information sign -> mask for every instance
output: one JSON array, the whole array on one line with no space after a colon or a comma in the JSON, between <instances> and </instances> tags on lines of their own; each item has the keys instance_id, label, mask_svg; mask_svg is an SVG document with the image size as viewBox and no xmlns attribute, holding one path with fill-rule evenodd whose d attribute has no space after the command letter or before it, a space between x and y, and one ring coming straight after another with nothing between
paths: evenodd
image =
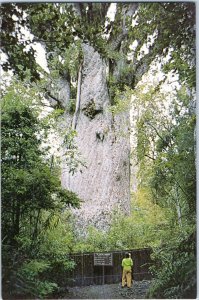
<instances>
[{"instance_id":1,"label":"information sign","mask_svg":"<svg viewBox=\"0 0 199 300\"><path fill-rule=\"evenodd\" d=\"M94 266L112 266L113 264L113 258L112 253L94 253Z\"/></svg>"}]
</instances>

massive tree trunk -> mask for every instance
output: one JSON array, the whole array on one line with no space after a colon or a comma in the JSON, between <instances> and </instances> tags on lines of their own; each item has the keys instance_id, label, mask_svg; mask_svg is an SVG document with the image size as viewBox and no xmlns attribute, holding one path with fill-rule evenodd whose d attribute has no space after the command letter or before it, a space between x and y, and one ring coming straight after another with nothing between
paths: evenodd
<instances>
[{"instance_id":1,"label":"massive tree trunk","mask_svg":"<svg viewBox=\"0 0 199 300\"><path fill-rule=\"evenodd\" d=\"M86 232L87 225L93 225L100 229L107 229L110 223L110 217L114 209L119 210L127 214L130 212L130 159L129 122L129 111L119 115L113 116L110 110L110 101L108 93L106 78L106 65L97 52L88 44L83 45L84 60L82 68L82 76L78 76L81 81L81 94L77 104L79 110L78 119L76 119L76 127L77 135L76 142L81 155L86 163L86 167L72 175L69 171L68 167L63 161L62 176L62 183L65 188L77 193L83 201L80 209L74 211L77 227L81 233ZM72 121L72 117L66 113L66 120L68 120L68 126Z\"/></svg>"},{"instance_id":2,"label":"massive tree trunk","mask_svg":"<svg viewBox=\"0 0 199 300\"><path fill-rule=\"evenodd\" d=\"M79 73L77 83L76 107L74 115L66 111L70 100L70 85L66 78L62 78L56 82L57 88L60 92L52 91L53 97L57 99L65 109L65 122L66 132L70 128L77 131L76 143L82 159L86 162L86 167L77 170L74 174L70 172L70 168L63 158L62 173L62 185L66 188L76 193L83 201L80 210L73 210L76 217L76 226L80 231L85 232L88 225L93 225L100 229L106 230L109 226L112 214L114 210L118 210L126 214L130 213L130 155L129 116L130 112L124 112L113 116L110 109L109 109L115 95L108 92L107 78L110 76L114 77L115 87L111 86L114 91L120 86L123 91L126 83L133 89L137 75L141 76L145 72L144 68L137 70L133 62L129 65L126 54L124 45L127 38L129 28L126 25L127 17L133 16L139 4L135 3L121 8L121 13L123 17L119 22L122 29L116 38L111 34L107 41L111 51L121 53L120 58L112 60L110 58L102 59L99 53L87 42L82 43L83 58L83 62L79 69ZM123 78L123 72L126 67L131 70L130 74L127 78ZM77 15L82 16L81 5L75 5Z\"/></svg>"},{"instance_id":3,"label":"massive tree trunk","mask_svg":"<svg viewBox=\"0 0 199 300\"><path fill-rule=\"evenodd\" d=\"M87 42L82 43L83 58L83 62L79 69L79 73L77 81L77 86L76 107L74 115L66 111L70 100L70 85L66 78L62 78L56 82L58 92L52 90L53 97L57 99L65 109L65 126L67 133L69 128L77 131L76 143L82 158L87 166L77 170L74 174L70 171L70 167L63 157L62 174L62 185L66 188L76 193L83 201L80 210L73 210L76 217L76 228L84 234L88 225L93 225L100 229L106 230L109 226L112 214L114 210L118 210L126 214L130 213L130 155L129 116L130 112L123 112L114 116L109 109L115 95L108 92L107 78L111 75L114 79L116 90L121 84L123 87L128 83L133 89L136 79L137 73L133 64L131 69L132 73L128 78L123 78L122 75L125 68L128 64L124 46L129 30L126 26L126 19L134 14L139 4L133 4L124 7L120 10L123 17L119 22L122 29L116 39L111 33L107 42L111 51L120 53L121 57L112 61L111 59L103 59L94 47ZM77 11L77 15L82 16L81 6L76 5L76 9L80 7ZM144 73L144 69L139 72Z\"/></svg>"}]
</instances>

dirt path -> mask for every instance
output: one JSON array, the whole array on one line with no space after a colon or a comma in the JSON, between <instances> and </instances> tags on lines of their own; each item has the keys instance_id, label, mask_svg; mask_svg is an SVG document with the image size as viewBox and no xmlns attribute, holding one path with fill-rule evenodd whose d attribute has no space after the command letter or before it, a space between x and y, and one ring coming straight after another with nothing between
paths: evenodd
<instances>
[{"instance_id":1,"label":"dirt path","mask_svg":"<svg viewBox=\"0 0 199 300\"><path fill-rule=\"evenodd\" d=\"M82 287L77 287L69 288L69 292L68 293L64 299L144 299L147 291L150 285L150 281L144 280L142 281L134 281L134 282L131 288L121 288L121 284L113 284L97 285Z\"/></svg>"}]
</instances>

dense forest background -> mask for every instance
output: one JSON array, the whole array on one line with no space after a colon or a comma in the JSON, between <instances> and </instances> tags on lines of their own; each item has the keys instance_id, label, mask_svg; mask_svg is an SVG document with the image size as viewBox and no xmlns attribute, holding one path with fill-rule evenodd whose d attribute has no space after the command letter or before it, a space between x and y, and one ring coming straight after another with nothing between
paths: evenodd
<instances>
[{"instance_id":1,"label":"dense forest background","mask_svg":"<svg viewBox=\"0 0 199 300\"><path fill-rule=\"evenodd\" d=\"M1 146L2 199L1 203L2 275L3 294L10 299L18 297L33 298L57 297L67 287L64 278L64 272L75 267L68 255L73 252L106 251L147 247L152 247L154 265L151 269L154 279L147 298L196 298L196 171L195 162L196 118L195 111L196 89L195 48L195 4L186 2L172 3L118 3L114 6L110 3L90 3L47 3L43 4L9 3L1 5L1 53L2 57ZM108 71L107 81L109 96L111 100L110 110L114 115L126 110L131 110L131 160L134 167L132 176L134 185L131 191L131 211L128 217L114 210L110 230L103 232L91 226L85 239L75 233L70 207L80 207L81 201L76 194L61 187L60 176L60 157L52 155L52 143L49 143L49 134L53 131L63 136L63 145L69 149L67 160L72 172L81 165L74 142L75 130L74 124L67 135L61 131L59 121L66 109L75 116L78 99L79 78L82 66L83 56L82 43L90 44L106 62ZM70 84L70 104L65 108L53 92L56 88L55 82L60 78L66 78ZM37 63L37 48L39 44L45 49L47 64L46 70ZM48 101L49 97L53 98L56 104L52 107ZM110 9L115 12L111 16Z\"/></svg>"}]
</instances>

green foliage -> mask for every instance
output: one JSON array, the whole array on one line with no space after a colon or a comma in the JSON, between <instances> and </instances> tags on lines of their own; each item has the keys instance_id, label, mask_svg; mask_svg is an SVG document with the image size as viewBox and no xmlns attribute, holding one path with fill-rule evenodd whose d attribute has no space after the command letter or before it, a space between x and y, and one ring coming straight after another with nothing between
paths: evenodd
<instances>
[{"instance_id":1,"label":"green foliage","mask_svg":"<svg viewBox=\"0 0 199 300\"><path fill-rule=\"evenodd\" d=\"M161 206L171 207L176 211L180 206L182 218L185 217L185 223L190 221L186 214L192 215L195 210L195 143L194 139L195 115L192 109L194 94L189 95L184 86L177 93L173 92L170 99L169 94L165 95L161 93L155 87L145 92L140 88L141 93L137 91L138 102L135 101L133 105L137 105L139 112L139 116L136 121L137 127L136 137L137 141L136 153L139 165L139 175L141 183L150 186L156 199ZM166 112L165 101L166 96L170 104ZM156 113L154 116L154 109Z\"/></svg>"},{"instance_id":2,"label":"green foliage","mask_svg":"<svg viewBox=\"0 0 199 300\"><path fill-rule=\"evenodd\" d=\"M42 279L44 272L49 272L50 270L50 264L45 261L33 259L27 262L24 262L22 266L19 269L17 273L18 280L18 284L19 288L18 287L18 292L20 295L27 294L30 296L38 296L39 298L43 298L50 294L59 287L56 285L58 284L44 280Z\"/></svg>"},{"instance_id":3,"label":"green foliage","mask_svg":"<svg viewBox=\"0 0 199 300\"><path fill-rule=\"evenodd\" d=\"M131 214L128 216L116 211L112 213L112 220L110 228L107 232L103 232L93 227L89 227L87 238L76 243L74 250L75 252L82 251L109 251L116 250L135 249L147 247L156 247L162 244L165 237L165 233L171 232L173 229L169 223L169 213L168 209L161 209L158 205L153 203L152 196L149 189L142 189L132 196L132 207Z\"/></svg>"},{"instance_id":4,"label":"green foliage","mask_svg":"<svg viewBox=\"0 0 199 300\"><path fill-rule=\"evenodd\" d=\"M39 120L39 111L37 107L36 99L37 95L30 89L25 90L22 84L16 83L11 86L5 94L2 100L2 157L2 235L4 259L3 260L3 292L10 291L13 295L27 296L31 296L43 298L57 289L60 284L64 285L63 280L65 271L74 267L74 263L67 259L67 254L71 246L73 238L70 232L68 235L66 227L60 225L58 232L56 229L63 212L68 206L79 207L80 201L75 193L62 189L59 177L56 169L49 165L45 159L46 153L40 143L45 142L45 131L49 127L47 123ZM58 275L53 277L53 273L49 275L49 270L54 272ZM65 239L62 238L65 233Z\"/></svg>"},{"instance_id":5,"label":"green foliage","mask_svg":"<svg viewBox=\"0 0 199 300\"><path fill-rule=\"evenodd\" d=\"M11 67L24 78L24 72L27 68L31 70L31 78L39 79L38 67L36 66L33 48L30 46L28 51L24 51L25 47L31 43L28 39L23 42L18 40L22 35L22 26L26 26L34 36L33 41L45 42L49 62L52 66L52 70L56 71L62 75L67 77L69 75L74 78L77 76L78 65L82 59L81 43L88 43L94 47L100 54L110 62L110 75L115 75L119 70L119 75L115 77L117 86L122 89L124 84L130 87L134 87L143 74L147 71L151 63L155 58L166 57L169 52L170 57L165 65L165 71L173 70L177 70L181 79L186 81L194 87L195 83L195 3L149 3L131 4L117 3L115 18L113 22L106 16L110 3L80 3L72 4L68 3L24 4L2 4L2 31L3 51L8 54L9 59L4 65L5 70ZM127 58L130 51L129 47L136 39L138 43L136 48L133 52L134 61L132 62ZM142 47L146 44L150 53L145 54ZM16 20L12 18L13 15L17 17ZM141 53L141 60L137 59ZM124 63L122 68L120 68L122 62ZM131 26L133 20L135 25Z\"/></svg>"},{"instance_id":6,"label":"green foliage","mask_svg":"<svg viewBox=\"0 0 199 300\"><path fill-rule=\"evenodd\" d=\"M155 266L153 266L151 271L153 272L156 279L152 285L149 291L147 298L152 299L150 298L171 299L178 298L182 299L185 298L190 299L196 297L196 253L195 234L192 234L185 239L181 237L172 237L171 240L165 240L164 247L154 249L153 255L153 259L155 262Z\"/></svg>"},{"instance_id":7,"label":"green foliage","mask_svg":"<svg viewBox=\"0 0 199 300\"><path fill-rule=\"evenodd\" d=\"M72 232L73 226L72 228L73 223L71 219L70 213L66 211L61 213L60 212L56 213L52 212L50 214L47 210L42 216L43 222L46 226L45 230L41 231L40 238L41 242L40 243L40 247L39 251L41 256L48 256L51 261L61 262L59 260L61 259L62 263L68 267L69 267L68 263L65 257L66 253L70 252L73 245L73 236Z\"/></svg>"},{"instance_id":8,"label":"green foliage","mask_svg":"<svg viewBox=\"0 0 199 300\"><path fill-rule=\"evenodd\" d=\"M156 57L165 56L169 53L171 57L164 66L164 71L175 70L179 73L181 81L186 81L190 86L195 87L195 29L195 4L189 3L144 3L139 6L138 12L137 10L136 24L130 34L139 41L138 46L136 49L136 53L140 53L139 52L144 43L152 44L150 48L150 55L146 55L144 59L151 61ZM155 33L155 41L152 42L152 37Z\"/></svg>"},{"instance_id":9,"label":"green foliage","mask_svg":"<svg viewBox=\"0 0 199 300\"><path fill-rule=\"evenodd\" d=\"M26 75L26 71L27 69L31 70L31 81L39 80L40 76L38 71L34 56L36 51L31 47L25 51L24 50L29 43L30 45L30 40L24 40L22 29L26 22L26 19L24 13L24 6L20 4L16 5L13 3L7 3L1 6L2 25L1 28L1 41L4 41L2 45L2 51L7 54L8 60L3 63L3 70L7 71L12 69L14 73L19 75L21 79L25 79ZM19 34L12 34L17 33Z\"/></svg>"},{"instance_id":10,"label":"green foliage","mask_svg":"<svg viewBox=\"0 0 199 300\"><path fill-rule=\"evenodd\" d=\"M50 266L49 263L45 262L46 261L31 260L30 262L23 264L20 270L21 275L23 275L25 277L33 277L46 270L50 271L49 270Z\"/></svg>"},{"instance_id":11,"label":"green foliage","mask_svg":"<svg viewBox=\"0 0 199 300\"><path fill-rule=\"evenodd\" d=\"M82 239L81 237L77 239L77 240L73 248L73 252L87 252L104 251L108 249L107 246L107 237L106 233L102 232L94 227L89 225L87 237Z\"/></svg>"},{"instance_id":12,"label":"green foliage","mask_svg":"<svg viewBox=\"0 0 199 300\"><path fill-rule=\"evenodd\" d=\"M195 116L194 107L195 91L190 89L187 85L182 85L178 92L174 91L170 94L161 92L161 85L148 86L138 85L137 93L134 104L139 112L136 119L137 129L136 136L137 140L136 153L139 171L138 173L139 185L139 189L147 188L152 197L152 202L157 204L162 210L166 211L165 219L167 220L167 225L163 228L160 243L152 244L154 255L154 266L152 269L154 277L154 283L151 288L148 295L149 298L194 298L196 287L196 271L195 242L194 234L196 224L195 220L196 214L196 181L195 158ZM169 105L167 108L163 105L168 101Z\"/></svg>"},{"instance_id":13,"label":"green foliage","mask_svg":"<svg viewBox=\"0 0 199 300\"><path fill-rule=\"evenodd\" d=\"M77 79L77 77L79 66L83 58L83 54L81 44L82 43L78 40L73 43L75 44L70 45L68 49L67 48L65 52L63 55L64 61L65 59L63 66L64 69L68 68L71 77L73 80L73 81Z\"/></svg>"},{"instance_id":14,"label":"green foliage","mask_svg":"<svg viewBox=\"0 0 199 300\"><path fill-rule=\"evenodd\" d=\"M20 234L17 239L18 242L19 252L27 255L21 259L23 262L25 258L25 268L26 269L30 267L30 271L34 273L34 278L43 281L47 281L51 283L55 283L59 287L64 287L66 283L65 280L65 272L74 269L75 263L68 258L68 254L71 253L73 247L75 242L73 232L72 222L72 218L68 211L63 212L55 211L50 211L42 211L41 220L39 224L38 223L39 230L37 239L33 241L29 236L29 233L32 229L30 224L24 222L24 230ZM35 274L33 267L38 268L40 267L40 263L41 261L41 274ZM22 277L26 278L26 276L21 270L17 268L17 271ZM39 261L39 265L35 264L35 262ZM42 269L43 264L45 269Z\"/></svg>"},{"instance_id":15,"label":"green foliage","mask_svg":"<svg viewBox=\"0 0 199 300\"><path fill-rule=\"evenodd\" d=\"M63 140L62 145L64 153L64 159L68 168L69 172L73 174L79 170L82 172L82 168L86 167L86 163L84 161L81 156L81 154L78 150L77 144L76 143L75 138L77 134L76 130L71 129L73 128L68 128L67 132L66 129L63 134Z\"/></svg>"},{"instance_id":16,"label":"green foliage","mask_svg":"<svg viewBox=\"0 0 199 300\"><path fill-rule=\"evenodd\" d=\"M113 115L116 115L125 112L129 111L130 107L131 99L131 93L132 95L131 89L129 89L126 85L124 91L121 92L117 87L114 87L114 100L112 104L109 108Z\"/></svg>"},{"instance_id":17,"label":"green foliage","mask_svg":"<svg viewBox=\"0 0 199 300\"><path fill-rule=\"evenodd\" d=\"M66 111L73 115L75 111L76 107L76 100L74 99L70 99L66 108Z\"/></svg>"}]
</instances>

